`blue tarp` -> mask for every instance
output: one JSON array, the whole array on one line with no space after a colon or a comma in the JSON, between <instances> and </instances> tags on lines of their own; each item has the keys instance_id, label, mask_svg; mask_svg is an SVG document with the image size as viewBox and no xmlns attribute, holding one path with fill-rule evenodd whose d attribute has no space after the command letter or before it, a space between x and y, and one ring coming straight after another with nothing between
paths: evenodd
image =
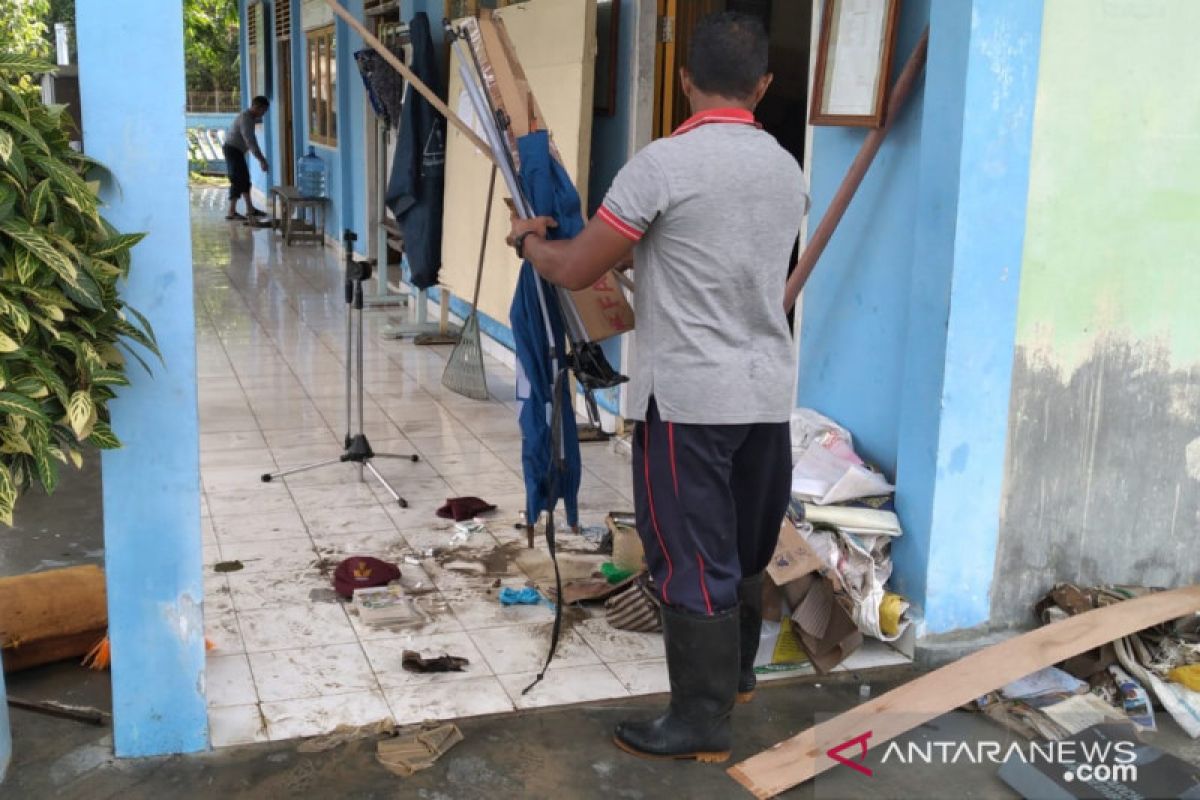
<instances>
[{"instance_id":1,"label":"blue tarp","mask_svg":"<svg viewBox=\"0 0 1200 800\"><path fill-rule=\"evenodd\" d=\"M576 422L567 379L560 383L560 398L564 457L563 470L552 472L553 458L550 423L555 378L566 365L566 344L563 324L554 288L538 275L527 260L522 264L510 315L519 369L518 398L523 401L519 420L523 438L522 457L529 524L535 524L542 511L553 511L550 500L561 496L565 506L569 525L578 525L578 492L581 474L580 454ZM578 234L584 225L578 194L565 170L550 154L548 132L539 130L518 140L522 187L536 215L554 217L559 226L550 232L551 238L568 239ZM556 356L552 357L538 293L539 281L547 302Z\"/></svg>"}]
</instances>

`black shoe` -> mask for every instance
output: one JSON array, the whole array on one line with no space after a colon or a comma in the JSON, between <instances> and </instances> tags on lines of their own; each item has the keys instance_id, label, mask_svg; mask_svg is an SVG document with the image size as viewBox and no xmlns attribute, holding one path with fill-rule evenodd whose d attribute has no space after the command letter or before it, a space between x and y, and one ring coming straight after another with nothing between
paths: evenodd
<instances>
[{"instance_id":1,"label":"black shoe","mask_svg":"<svg viewBox=\"0 0 1200 800\"><path fill-rule=\"evenodd\" d=\"M740 666L736 699L738 703L749 703L753 697L757 683L754 667L754 662L760 641L762 620L763 576L760 572L758 575L744 578L739 585L740 617L739 645L740 657Z\"/></svg>"},{"instance_id":2,"label":"black shoe","mask_svg":"<svg viewBox=\"0 0 1200 800\"><path fill-rule=\"evenodd\" d=\"M249 213L252 217L259 218L268 216L268 214L260 209L251 209Z\"/></svg>"},{"instance_id":3,"label":"black shoe","mask_svg":"<svg viewBox=\"0 0 1200 800\"><path fill-rule=\"evenodd\" d=\"M670 706L665 714L648 722L622 722L616 728L614 742L620 749L640 757L658 759L690 759L711 763L723 762L731 756L731 717L737 683L738 665L738 609L712 616L696 615L663 606L664 635L671 692Z\"/></svg>"}]
</instances>

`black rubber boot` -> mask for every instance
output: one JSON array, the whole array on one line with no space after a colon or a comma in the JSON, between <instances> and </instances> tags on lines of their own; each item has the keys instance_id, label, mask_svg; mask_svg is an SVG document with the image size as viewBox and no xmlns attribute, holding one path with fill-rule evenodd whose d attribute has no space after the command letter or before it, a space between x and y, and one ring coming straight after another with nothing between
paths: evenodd
<instances>
[{"instance_id":1,"label":"black rubber boot","mask_svg":"<svg viewBox=\"0 0 1200 800\"><path fill-rule=\"evenodd\" d=\"M664 636L672 699L667 712L656 719L645 722L622 722L617 727L613 741L624 751L645 758L690 759L713 763L727 760L731 752L731 728L730 717L736 691L739 662L738 651L738 609L711 616L691 614L663 606Z\"/></svg>"},{"instance_id":2,"label":"black rubber boot","mask_svg":"<svg viewBox=\"0 0 1200 800\"><path fill-rule=\"evenodd\" d=\"M763 575L760 574L744 578L739 585L740 617L739 643L740 659L740 666L736 698L738 703L749 703L753 697L757 682L754 670L754 662L760 642L762 619Z\"/></svg>"}]
</instances>

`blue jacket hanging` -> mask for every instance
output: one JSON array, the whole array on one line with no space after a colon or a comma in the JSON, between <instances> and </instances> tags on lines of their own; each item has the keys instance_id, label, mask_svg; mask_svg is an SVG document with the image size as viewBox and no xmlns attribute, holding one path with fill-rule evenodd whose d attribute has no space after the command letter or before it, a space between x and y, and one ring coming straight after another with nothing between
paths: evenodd
<instances>
[{"instance_id":1,"label":"blue jacket hanging","mask_svg":"<svg viewBox=\"0 0 1200 800\"><path fill-rule=\"evenodd\" d=\"M386 201L403 232L405 254L409 264L411 281L420 290L436 285L441 262L441 251L445 153L445 121L425 98L408 85L402 109L394 162L387 189ZM445 96L427 16L423 11L415 14L409 26L412 48L411 69L440 98Z\"/></svg>"},{"instance_id":2,"label":"blue jacket hanging","mask_svg":"<svg viewBox=\"0 0 1200 800\"><path fill-rule=\"evenodd\" d=\"M510 313L519 369L518 392L522 404L519 420L523 438L522 455L529 525L535 523L542 511L552 511L555 499L562 497L570 526L578 525L578 492L581 474L579 443L569 380L558 381L561 427L561 469L555 469L551 427L555 383L566 364L567 355L564 328L554 287L539 277L528 261L522 264ZM518 142L522 187L536 215L553 217L559 225L550 232L551 238L570 239L584 228L579 197L563 167L550 154L548 132L540 131L523 136ZM554 348L552 356L538 291L539 282L546 301Z\"/></svg>"}]
</instances>

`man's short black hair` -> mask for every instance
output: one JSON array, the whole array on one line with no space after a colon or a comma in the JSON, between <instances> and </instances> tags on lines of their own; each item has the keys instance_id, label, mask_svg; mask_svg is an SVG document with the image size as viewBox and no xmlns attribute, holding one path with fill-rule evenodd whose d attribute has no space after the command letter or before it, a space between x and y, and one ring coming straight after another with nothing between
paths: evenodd
<instances>
[{"instance_id":1,"label":"man's short black hair","mask_svg":"<svg viewBox=\"0 0 1200 800\"><path fill-rule=\"evenodd\" d=\"M768 72L768 36L760 20L754 16L737 12L721 12L705 16L698 22L689 45L687 69L696 88L703 92L736 99L748 98L755 90L760 79Z\"/></svg>"},{"instance_id":2,"label":"man's short black hair","mask_svg":"<svg viewBox=\"0 0 1200 800\"><path fill-rule=\"evenodd\" d=\"M255 108L267 109L270 105L270 100L265 96L260 95L254 97L252 100L251 106Z\"/></svg>"}]
</instances>

